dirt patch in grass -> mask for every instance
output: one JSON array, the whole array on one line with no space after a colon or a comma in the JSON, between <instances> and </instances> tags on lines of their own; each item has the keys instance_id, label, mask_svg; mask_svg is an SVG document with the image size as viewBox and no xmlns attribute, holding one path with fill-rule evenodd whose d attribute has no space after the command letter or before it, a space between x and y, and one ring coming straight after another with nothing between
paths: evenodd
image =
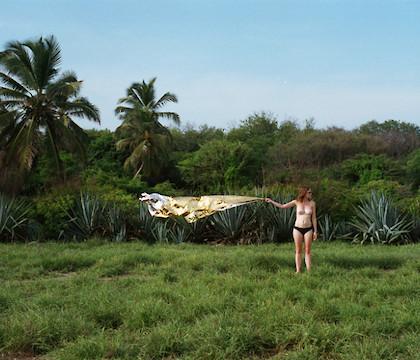
<instances>
[{"instance_id":1,"label":"dirt patch in grass","mask_svg":"<svg viewBox=\"0 0 420 360\"><path fill-rule=\"evenodd\" d=\"M14 353L0 354L0 360L40 360L41 358L34 355L35 354L29 353L23 353L19 352L21 353Z\"/></svg>"}]
</instances>

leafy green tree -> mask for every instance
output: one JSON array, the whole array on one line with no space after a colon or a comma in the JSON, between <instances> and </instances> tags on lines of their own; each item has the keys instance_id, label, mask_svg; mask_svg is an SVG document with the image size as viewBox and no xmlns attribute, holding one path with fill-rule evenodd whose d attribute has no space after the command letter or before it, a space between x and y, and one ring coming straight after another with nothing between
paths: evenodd
<instances>
[{"instance_id":1,"label":"leafy green tree","mask_svg":"<svg viewBox=\"0 0 420 360\"><path fill-rule=\"evenodd\" d=\"M373 135L382 134L386 134L390 132L395 132L409 134L414 134L420 138L420 127L414 124L406 122L390 119L392 120L387 120L382 123L376 122L378 121L373 120L361 125L357 131L363 133Z\"/></svg>"},{"instance_id":2,"label":"leafy green tree","mask_svg":"<svg viewBox=\"0 0 420 360\"><path fill-rule=\"evenodd\" d=\"M343 161L344 159L349 158L361 152L366 151L368 141L360 136L351 133L339 128L330 128L326 130L312 130L308 132L303 131L296 134L291 142L287 142L279 141L270 149L269 156L271 167L277 169L296 169L300 170L307 167L319 168Z\"/></svg>"},{"instance_id":3,"label":"leafy green tree","mask_svg":"<svg viewBox=\"0 0 420 360\"><path fill-rule=\"evenodd\" d=\"M96 107L84 97L79 96L82 83L73 72L65 72L60 74L61 51L57 40L52 36L46 38L21 42L14 41L7 44L5 50L0 53L0 81L4 84L0 89L0 106L3 112L1 119L8 118L8 122L0 128L1 147L4 154L3 160L1 165L3 170L9 166L16 167L20 172L30 171L38 154L45 149L52 155L55 160L60 177L64 175L61 157L59 156L60 148L79 154L84 159L86 135L82 128L77 125L73 118L84 118L99 123L99 113Z\"/></svg>"},{"instance_id":4,"label":"leafy green tree","mask_svg":"<svg viewBox=\"0 0 420 360\"><path fill-rule=\"evenodd\" d=\"M86 131L89 138L89 143L87 155L88 157L88 164L89 168L96 168L112 174L121 174L123 169L124 154L116 150L116 140L113 132L106 130L96 130L92 129Z\"/></svg>"},{"instance_id":5,"label":"leafy green tree","mask_svg":"<svg viewBox=\"0 0 420 360\"><path fill-rule=\"evenodd\" d=\"M206 143L197 151L189 155L179 163L180 170L187 183L194 188L206 191L221 191L234 188L248 184L251 181L247 177L251 149L244 143L237 141L234 142L224 139L210 141Z\"/></svg>"},{"instance_id":6,"label":"leafy green tree","mask_svg":"<svg viewBox=\"0 0 420 360\"><path fill-rule=\"evenodd\" d=\"M268 113L263 112L259 113L255 113L243 120L238 128L234 128L229 132L228 137L229 139L242 141L244 142L251 141L256 138L265 137L269 143L277 134L278 130L278 123L276 118L272 115Z\"/></svg>"},{"instance_id":7,"label":"leafy green tree","mask_svg":"<svg viewBox=\"0 0 420 360\"><path fill-rule=\"evenodd\" d=\"M124 163L124 169L134 169L134 177L138 176L142 171L145 176L150 178L159 176L162 170L167 163L168 154L172 141L170 131L158 120L165 118L171 120L178 126L180 122L179 115L173 112L163 112L159 110L169 102L177 103L178 99L174 94L167 92L156 101L154 84L157 78L154 78L148 82L134 83L127 89L127 93L125 97L119 100L119 105L115 111L119 115L123 122L116 130L116 135L118 140L116 144L118 150L127 150L129 154Z\"/></svg>"},{"instance_id":8,"label":"leafy green tree","mask_svg":"<svg viewBox=\"0 0 420 360\"><path fill-rule=\"evenodd\" d=\"M172 135L173 141L173 145L175 152L182 154L190 152L197 151L200 147L200 146L209 141L217 139L221 139L225 137L223 130L215 127L210 127L207 125L202 125L196 129L190 125L183 129L175 128L170 129Z\"/></svg>"},{"instance_id":9,"label":"leafy green tree","mask_svg":"<svg viewBox=\"0 0 420 360\"><path fill-rule=\"evenodd\" d=\"M412 153L409 157L406 164L406 169L408 177L411 182L414 189L419 188L420 186L420 149L418 149Z\"/></svg>"},{"instance_id":10,"label":"leafy green tree","mask_svg":"<svg viewBox=\"0 0 420 360\"><path fill-rule=\"evenodd\" d=\"M273 115L262 112L253 114L241 122L240 126L231 130L227 135L227 139L234 141L240 141L247 144L251 150L249 157L249 164L247 168L249 172L247 176L253 180L254 184L259 186L264 185L264 168L269 165L269 160L267 156L268 149L274 144L279 130L277 120Z\"/></svg>"},{"instance_id":11,"label":"leafy green tree","mask_svg":"<svg viewBox=\"0 0 420 360\"><path fill-rule=\"evenodd\" d=\"M420 126L406 122L394 120L388 120L382 123L378 123L375 119L360 126L356 131L361 134L366 134L372 137L376 136L384 139L387 145L385 152L394 157L398 157L409 153L420 146Z\"/></svg>"},{"instance_id":12,"label":"leafy green tree","mask_svg":"<svg viewBox=\"0 0 420 360\"><path fill-rule=\"evenodd\" d=\"M279 124L277 137L279 141L279 142L284 144L289 143L294 140L294 139L301 131L298 124L296 120L290 119L288 120L283 121Z\"/></svg>"}]
</instances>

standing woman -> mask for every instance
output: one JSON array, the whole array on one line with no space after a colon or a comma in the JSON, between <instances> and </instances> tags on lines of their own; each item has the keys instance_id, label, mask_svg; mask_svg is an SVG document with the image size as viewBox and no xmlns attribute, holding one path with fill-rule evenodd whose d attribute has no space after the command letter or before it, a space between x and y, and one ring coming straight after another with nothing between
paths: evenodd
<instances>
[{"instance_id":1,"label":"standing woman","mask_svg":"<svg viewBox=\"0 0 420 360\"><path fill-rule=\"evenodd\" d=\"M276 202L269 198L266 198L265 201L272 204L277 207L284 209L296 206L296 219L293 231L293 236L295 244L295 254L296 272L301 273L302 254L303 242L305 246L305 262L307 271L310 271L311 265L311 248L312 240L317 240L317 228L316 209L316 205L312 198L312 190L308 187L299 187L299 193L296 199L286 204L281 204Z\"/></svg>"}]
</instances>

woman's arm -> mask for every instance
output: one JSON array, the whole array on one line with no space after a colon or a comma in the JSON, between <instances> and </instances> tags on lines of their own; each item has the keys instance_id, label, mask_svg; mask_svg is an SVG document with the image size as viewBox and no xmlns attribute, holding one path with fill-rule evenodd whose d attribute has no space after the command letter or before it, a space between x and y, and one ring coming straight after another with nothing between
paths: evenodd
<instances>
[{"instance_id":1,"label":"woman's arm","mask_svg":"<svg viewBox=\"0 0 420 360\"><path fill-rule=\"evenodd\" d=\"M313 202L312 223L314 230L314 235L313 240L316 240L317 238L318 233L317 230L317 223L316 208L316 204L317 203Z\"/></svg>"},{"instance_id":2,"label":"woman's arm","mask_svg":"<svg viewBox=\"0 0 420 360\"><path fill-rule=\"evenodd\" d=\"M296 200L293 200L288 203L284 204L279 204L281 203L276 202L269 198L266 198L265 201L270 203L279 208L283 208L283 209L292 207L296 205Z\"/></svg>"}]
</instances>

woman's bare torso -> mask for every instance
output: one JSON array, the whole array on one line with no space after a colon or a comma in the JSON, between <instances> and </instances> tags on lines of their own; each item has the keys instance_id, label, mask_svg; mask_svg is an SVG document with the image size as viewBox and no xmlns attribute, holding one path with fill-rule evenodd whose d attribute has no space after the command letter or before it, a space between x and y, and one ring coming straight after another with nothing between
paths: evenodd
<instances>
[{"instance_id":1,"label":"woman's bare torso","mask_svg":"<svg viewBox=\"0 0 420 360\"><path fill-rule=\"evenodd\" d=\"M296 205L296 217L295 226L298 227L304 228L308 228L312 226L312 211L313 213L312 205L312 201L310 202L298 202L297 200Z\"/></svg>"}]
</instances>

